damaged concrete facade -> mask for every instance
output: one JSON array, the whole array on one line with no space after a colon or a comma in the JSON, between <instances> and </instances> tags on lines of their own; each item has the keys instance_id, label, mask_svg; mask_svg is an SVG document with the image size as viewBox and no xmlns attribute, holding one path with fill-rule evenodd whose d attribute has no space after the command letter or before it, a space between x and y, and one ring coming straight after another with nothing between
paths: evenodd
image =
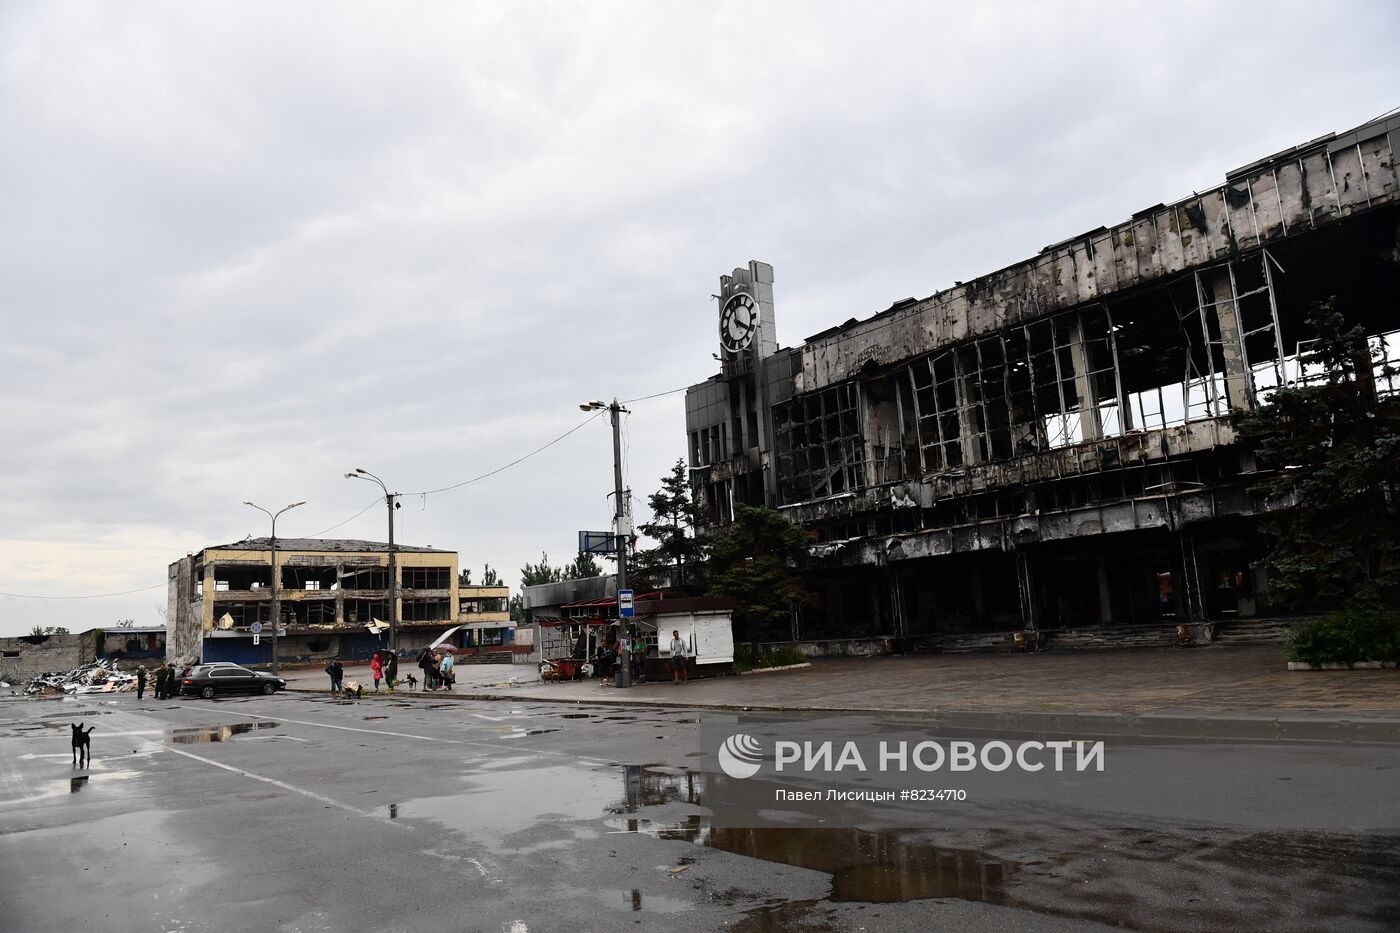
<instances>
[{"instance_id":1,"label":"damaged concrete facade","mask_svg":"<svg viewBox=\"0 0 1400 933\"><path fill-rule=\"evenodd\" d=\"M1400 386L1400 207L1393 143L1400 141L1400 116L1306 143L1230 172L1222 186L1049 246L1030 260L814 335L798 348L778 348L773 335L773 268L757 261L720 279L721 372L687 392L687 431L692 483L713 528L729 523L736 503L768 505L811 531L818 607L795 613L791 632L770 632L772 639L911 638L1005 641L1007 632L1137 623L1204 623L1253 617L1268 610L1268 580L1261 568L1255 457L1239 435L1239 420L1278 386L1309 377L1298 358L1312 336L1305 321L1308 306L1331 295L1385 357L1375 372L1378 393L1400 391Z\"/></svg>"},{"instance_id":2,"label":"damaged concrete facade","mask_svg":"<svg viewBox=\"0 0 1400 933\"><path fill-rule=\"evenodd\" d=\"M279 658L284 661L366 658L386 642L366 629L372 619L389 620L389 544L379 542L331 539L287 539L277 538L278 610L288 635L279 639ZM172 657L190 656L252 664L271 662L270 630L253 645L252 624L271 625L272 569L268 538L258 538L204 549L168 566L168 651ZM459 621L458 558L456 552L403 545L394 546L398 574L399 650L424 646Z\"/></svg>"}]
</instances>

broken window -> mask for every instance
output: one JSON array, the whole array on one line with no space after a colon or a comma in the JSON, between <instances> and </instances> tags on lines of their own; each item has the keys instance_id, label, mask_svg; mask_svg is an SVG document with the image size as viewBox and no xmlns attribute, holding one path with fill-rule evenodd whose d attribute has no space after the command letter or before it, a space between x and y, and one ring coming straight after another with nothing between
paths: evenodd
<instances>
[{"instance_id":1,"label":"broken window","mask_svg":"<svg viewBox=\"0 0 1400 933\"><path fill-rule=\"evenodd\" d=\"M847 383L806 395L775 407L774 412L780 495L783 502L789 503L829 497L864 488L865 448L859 409L859 391L855 383Z\"/></svg>"},{"instance_id":2,"label":"broken window","mask_svg":"<svg viewBox=\"0 0 1400 933\"><path fill-rule=\"evenodd\" d=\"M401 621L445 621L450 619L450 611L449 600L443 599L422 600L418 599L407 599L402 602Z\"/></svg>"},{"instance_id":3,"label":"broken window","mask_svg":"<svg viewBox=\"0 0 1400 933\"><path fill-rule=\"evenodd\" d=\"M403 588L408 589L450 589L452 575L450 567L404 567L401 574Z\"/></svg>"},{"instance_id":4,"label":"broken window","mask_svg":"<svg viewBox=\"0 0 1400 933\"><path fill-rule=\"evenodd\" d=\"M358 567L347 565L337 575L339 587L346 590L387 590L389 583L389 576L387 568L382 566Z\"/></svg>"},{"instance_id":5,"label":"broken window","mask_svg":"<svg viewBox=\"0 0 1400 933\"><path fill-rule=\"evenodd\" d=\"M387 600L346 600L344 604L344 618L347 623L357 625L368 625L373 618L382 621L388 621L389 613Z\"/></svg>"}]
</instances>

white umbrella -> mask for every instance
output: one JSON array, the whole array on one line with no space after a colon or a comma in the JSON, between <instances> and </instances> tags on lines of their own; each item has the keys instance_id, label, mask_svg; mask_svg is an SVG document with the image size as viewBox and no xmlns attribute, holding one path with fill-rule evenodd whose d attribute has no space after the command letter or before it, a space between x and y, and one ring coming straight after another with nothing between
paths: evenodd
<instances>
[{"instance_id":1,"label":"white umbrella","mask_svg":"<svg viewBox=\"0 0 1400 933\"><path fill-rule=\"evenodd\" d=\"M443 633L443 634L429 646L429 650L436 649L441 645L463 626L456 626Z\"/></svg>"}]
</instances>

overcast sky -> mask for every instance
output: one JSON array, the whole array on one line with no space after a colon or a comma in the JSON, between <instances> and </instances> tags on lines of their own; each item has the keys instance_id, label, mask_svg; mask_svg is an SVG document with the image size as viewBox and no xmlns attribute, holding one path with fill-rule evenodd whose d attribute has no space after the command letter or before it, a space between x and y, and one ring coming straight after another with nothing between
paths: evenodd
<instances>
[{"instance_id":1,"label":"overcast sky","mask_svg":"<svg viewBox=\"0 0 1400 933\"><path fill-rule=\"evenodd\" d=\"M1329 131L1342 131L1400 104L1400 7L1393 3L789 3L96 3L7 0L0 12L0 592L55 598L158 588L112 599L0 598L0 635L44 625L160 624L167 564L202 547L268 534L267 518L240 503L308 503L279 520L280 535L385 538L385 515L372 486L342 476L361 465L404 493L440 488L497 468L580 423L580 400L651 395L701 380L715 372L717 276L756 257L775 265L778 332L782 344L1032 256L1045 245L1221 182L1226 170ZM579 528L607 528L612 465L606 420L595 421L529 462L454 492L404 498L398 540L456 550L478 577L488 561L515 587L524 560L571 557ZM627 479L642 499L685 448L682 394L632 405Z\"/></svg>"}]
</instances>

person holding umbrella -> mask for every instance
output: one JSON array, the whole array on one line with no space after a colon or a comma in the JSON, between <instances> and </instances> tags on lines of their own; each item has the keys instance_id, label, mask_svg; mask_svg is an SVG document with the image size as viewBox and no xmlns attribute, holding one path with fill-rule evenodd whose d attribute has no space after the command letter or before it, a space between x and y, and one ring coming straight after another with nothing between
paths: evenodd
<instances>
[{"instance_id":1,"label":"person holding umbrella","mask_svg":"<svg viewBox=\"0 0 1400 933\"><path fill-rule=\"evenodd\" d=\"M444 689L451 689L455 682L455 661L452 651L443 647L440 651L439 673Z\"/></svg>"}]
</instances>

